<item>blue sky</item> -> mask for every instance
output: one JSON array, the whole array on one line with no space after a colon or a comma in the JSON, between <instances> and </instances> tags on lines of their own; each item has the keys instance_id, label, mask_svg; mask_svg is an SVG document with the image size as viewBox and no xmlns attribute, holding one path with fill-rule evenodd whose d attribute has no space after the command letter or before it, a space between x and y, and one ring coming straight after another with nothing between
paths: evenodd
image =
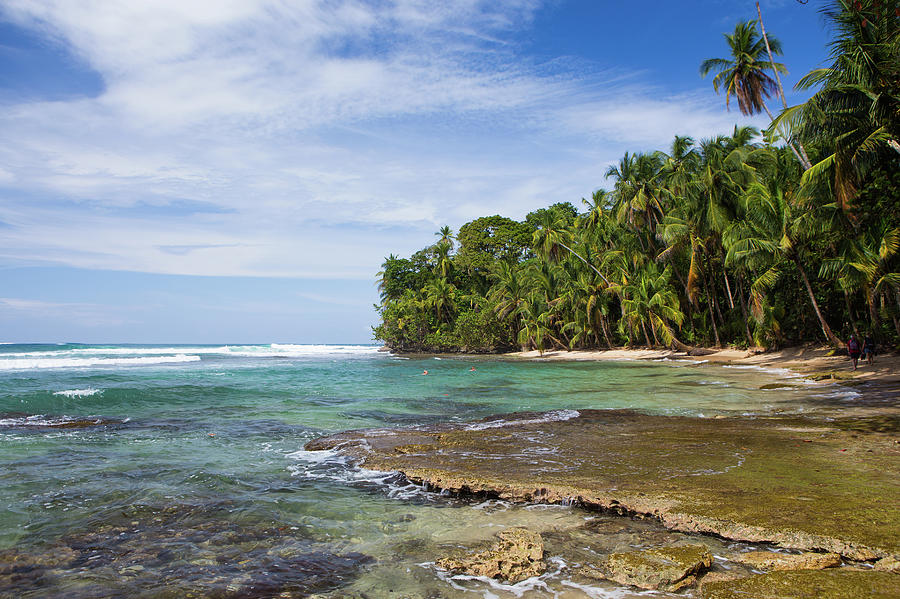
<instances>
[{"instance_id":1,"label":"blue sky","mask_svg":"<svg viewBox=\"0 0 900 599\"><path fill-rule=\"evenodd\" d=\"M735 123L765 125L724 109L724 101L697 72L701 60L727 54L722 34L756 13L754 3L734 0L668 1L554 0L458 1L258 0L4 0L0 16L0 342L369 342L377 295L373 277L387 254L406 255L432 242L438 228L497 213L516 218L557 201L578 202L606 183L601 174L626 151L664 149L675 134L703 137L730 132ZM762 3L767 29L783 42L788 86L826 60L828 38L815 1L767 0Z\"/></svg>"}]
</instances>

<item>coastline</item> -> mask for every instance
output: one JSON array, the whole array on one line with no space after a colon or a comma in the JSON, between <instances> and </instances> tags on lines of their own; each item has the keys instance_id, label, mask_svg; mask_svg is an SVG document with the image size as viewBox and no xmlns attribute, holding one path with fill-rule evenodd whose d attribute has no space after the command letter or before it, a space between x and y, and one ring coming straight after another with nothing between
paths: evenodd
<instances>
[{"instance_id":1,"label":"coastline","mask_svg":"<svg viewBox=\"0 0 900 599\"><path fill-rule=\"evenodd\" d=\"M700 363L741 366L752 366L770 370L783 369L788 370L809 380L830 384L835 383L852 388L860 393L860 397L853 402L853 408L864 408L867 414L872 414L873 410L880 414L900 415L900 355L891 352L876 355L872 366L860 361L857 370L853 371L851 362L846 355L832 355L832 349L827 346L799 346L773 351L731 349L713 350L703 355L690 355L685 352L666 350L617 348L608 350L545 351L542 356L537 350L502 354L508 358L554 361L618 361L641 360L688 360Z\"/></svg>"}]
</instances>

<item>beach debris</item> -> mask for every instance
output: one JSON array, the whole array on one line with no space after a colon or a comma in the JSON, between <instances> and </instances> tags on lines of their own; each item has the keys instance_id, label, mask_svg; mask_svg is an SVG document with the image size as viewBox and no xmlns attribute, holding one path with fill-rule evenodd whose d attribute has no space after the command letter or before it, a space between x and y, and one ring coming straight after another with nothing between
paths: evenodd
<instances>
[{"instance_id":1,"label":"beach debris","mask_svg":"<svg viewBox=\"0 0 900 599\"><path fill-rule=\"evenodd\" d=\"M836 553L824 553L806 552L798 554L779 553L768 551L754 551L737 555L734 559L755 569L766 571L789 570L815 570L839 566L842 558Z\"/></svg>"},{"instance_id":2,"label":"beach debris","mask_svg":"<svg viewBox=\"0 0 900 599\"><path fill-rule=\"evenodd\" d=\"M497 540L487 549L474 554L456 557L447 557L437 560L436 565L455 574L464 574L499 579L512 583L516 583L531 577L541 575L547 569L543 559L543 543L540 534L524 528L512 528L496 534Z\"/></svg>"},{"instance_id":3,"label":"beach debris","mask_svg":"<svg viewBox=\"0 0 900 599\"><path fill-rule=\"evenodd\" d=\"M704 599L745 599L749 597L756 599L783 599L787 597L813 597L817 599L856 599L863 597L870 599L895 599L897 595L897 575L889 572L851 570L847 568L837 568L822 570L797 570L772 572L729 581L716 581L701 585L701 594Z\"/></svg>"},{"instance_id":4,"label":"beach debris","mask_svg":"<svg viewBox=\"0 0 900 599\"><path fill-rule=\"evenodd\" d=\"M697 575L711 567L713 560L712 554L705 545L693 544L678 546L656 548L639 551L609 554L600 564L584 566L580 572L586 576L597 579L606 579L622 584L650 590L658 590L672 592L694 585L697 581Z\"/></svg>"}]
</instances>

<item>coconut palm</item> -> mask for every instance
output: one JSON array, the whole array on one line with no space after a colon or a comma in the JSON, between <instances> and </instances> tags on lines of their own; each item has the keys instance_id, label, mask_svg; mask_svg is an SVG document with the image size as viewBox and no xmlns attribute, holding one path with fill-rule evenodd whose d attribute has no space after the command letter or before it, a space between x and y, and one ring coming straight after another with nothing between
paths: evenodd
<instances>
[{"instance_id":1,"label":"coconut palm","mask_svg":"<svg viewBox=\"0 0 900 599\"><path fill-rule=\"evenodd\" d=\"M451 270L453 265L450 254L451 248L450 242L440 241L433 247L434 268L436 274L440 273L440 277L446 280Z\"/></svg>"},{"instance_id":2,"label":"coconut palm","mask_svg":"<svg viewBox=\"0 0 900 599\"><path fill-rule=\"evenodd\" d=\"M746 209L744 219L735 222L725 234L724 240L727 250L726 263L743 263L761 274L751 283L751 295L756 317L760 318L763 312L763 300L772 290L780 277L786 262L792 262L803 282L812 306L825 336L829 342L838 347L842 345L823 316L804 265L809 261L809 241L827 231L827 227L808 206L801 204L796 197L796 183L792 186L784 180L771 176L763 182L754 182L747 190L743 197Z\"/></svg>"},{"instance_id":3,"label":"coconut palm","mask_svg":"<svg viewBox=\"0 0 900 599\"><path fill-rule=\"evenodd\" d=\"M900 30L896 14L876 0L855 1L835 0L824 13L837 35L831 46L831 66L814 70L801 79L797 87L803 89L819 88L806 103L785 110L778 120L796 126L801 134L817 141L830 151L805 174L804 183L815 183L817 179L831 178L837 201L843 209L848 210L867 174L877 164L888 164L889 169L896 169L896 152L900 152Z\"/></svg>"},{"instance_id":4,"label":"coconut palm","mask_svg":"<svg viewBox=\"0 0 900 599\"><path fill-rule=\"evenodd\" d=\"M757 20L738 22L733 34L723 34L730 49L731 58L713 58L702 61L700 68L701 77L706 77L711 71L716 73L712 80L714 89L718 93L724 88L726 97L726 108L730 108L731 96L737 97L739 109L743 115L753 115L764 111L772 122L776 120L764 101L778 91L777 83L767 71L786 73L787 69L784 64L765 59L768 53L782 55L781 43L775 38L768 35L767 42L760 36L757 29ZM798 160L807 170L811 165L796 148L793 141L783 128L782 133Z\"/></svg>"},{"instance_id":5,"label":"coconut palm","mask_svg":"<svg viewBox=\"0 0 900 599\"><path fill-rule=\"evenodd\" d=\"M549 211L544 211L538 221L538 226L533 235L533 244L538 253L543 256L546 261L557 262L561 260L564 254L563 250L569 252L592 270L602 279L606 281L604 274L593 265L583 256L569 246L571 232L566 229L562 220L555 216Z\"/></svg>"},{"instance_id":6,"label":"coconut palm","mask_svg":"<svg viewBox=\"0 0 900 599\"><path fill-rule=\"evenodd\" d=\"M606 178L614 177L615 184L612 196L614 201L612 209L619 223L626 223L636 231L646 233L648 246L653 248L656 228L666 211L665 202L665 190L660 184L659 174L665 155L659 152L630 154L627 152L617 165L610 167L605 174ZM641 240L642 247L645 241Z\"/></svg>"},{"instance_id":7,"label":"coconut palm","mask_svg":"<svg viewBox=\"0 0 900 599\"><path fill-rule=\"evenodd\" d=\"M429 281L422 290L425 305L433 309L439 323L449 322L450 317L456 312L455 295L455 287L445 279L435 277Z\"/></svg>"},{"instance_id":8,"label":"coconut palm","mask_svg":"<svg viewBox=\"0 0 900 599\"><path fill-rule=\"evenodd\" d=\"M900 286L900 266L896 259L900 251L900 227L894 227L884 218L874 228L847 242L845 250L835 257L822 261L821 274L834 277L845 290L863 292L872 325L877 329L880 325L877 305L879 298L883 307L887 303L884 298L896 295Z\"/></svg>"},{"instance_id":9,"label":"coconut palm","mask_svg":"<svg viewBox=\"0 0 900 599\"><path fill-rule=\"evenodd\" d=\"M445 225L440 228L438 232L434 234L439 237L438 244L444 243L448 245L453 250L455 237L453 235L453 231L449 226Z\"/></svg>"}]
</instances>

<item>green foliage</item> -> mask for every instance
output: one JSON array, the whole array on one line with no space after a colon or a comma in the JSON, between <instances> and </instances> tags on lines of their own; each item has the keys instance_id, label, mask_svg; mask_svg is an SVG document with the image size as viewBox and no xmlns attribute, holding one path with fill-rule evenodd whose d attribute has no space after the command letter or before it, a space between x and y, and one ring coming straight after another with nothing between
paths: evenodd
<instances>
[{"instance_id":1,"label":"green foliage","mask_svg":"<svg viewBox=\"0 0 900 599\"><path fill-rule=\"evenodd\" d=\"M805 79L820 91L801 109L786 111L762 138L754 128L736 126L730 134L698 141L678 135L667 152L629 152L606 172L614 188L595 191L581 215L571 203L562 202L529 213L522 223L496 214L463 224L455 238L447 225L436 232L437 242L406 258L388 256L379 275L381 323L373 329L376 337L399 351L474 352L506 351L515 347L540 350L643 345L687 349L685 344L778 346L818 340L838 345L851 331L871 333L882 346L900 343L900 144L894 149L897 136L897 45L896 22L875 16L863 27L861 19L875 8L874 0L851 4L836 0L828 17L837 24L832 66ZM739 24L730 40L732 59L713 59L704 66L718 73L716 84L737 96L743 112L758 111L773 88L767 72L772 70L754 22ZM805 164L805 147L816 164L804 172ZM789 144L780 146L776 126L782 131ZM860 58L865 51L876 62L868 64ZM773 53L780 53L777 41L770 37Z\"/></svg>"},{"instance_id":2,"label":"green foliage","mask_svg":"<svg viewBox=\"0 0 900 599\"><path fill-rule=\"evenodd\" d=\"M533 228L537 228L543 222L547 219L551 222L559 222L566 227L572 227L578 214L577 208L569 202L560 202L552 205L547 208L542 208L534 211L526 215L525 222Z\"/></svg>"},{"instance_id":3,"label":"green foliage","mask_svg":"<svg viewBox=\"0 0 900 599\"><path fill-rule=\"evenodd\" d=\"M497 260L515 264L529 255L532 228L527 225L505 217L495 215L476 219L462 226L457 237L460 247L454 259L458 268L485 281Z\"/></svg>"}]
</instances>

